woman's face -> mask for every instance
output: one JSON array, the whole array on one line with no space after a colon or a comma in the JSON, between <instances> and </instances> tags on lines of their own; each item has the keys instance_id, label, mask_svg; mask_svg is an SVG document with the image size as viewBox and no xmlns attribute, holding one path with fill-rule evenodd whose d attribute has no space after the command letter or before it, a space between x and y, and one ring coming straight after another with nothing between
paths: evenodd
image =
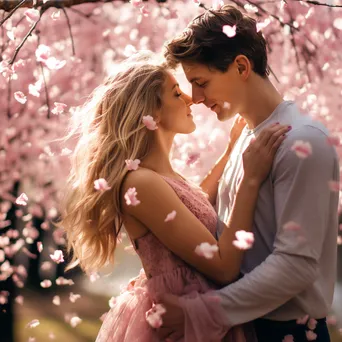
<instances>
[{"instance_id":1,"label":"woman's face","mask_svg":"<svg viewBox=\"0 0 342 342\"><path fill-rule=\"evenodd\" d=\"M172 132L176 134L178 133L187 134L192 133L196 128L191 111L190 107L193 103L191 97L181 91L177 82L173 75L167 71L167 76L163 86L162 107L159 113L158 127L166 131Z\"/></svg>"}]
</instances>

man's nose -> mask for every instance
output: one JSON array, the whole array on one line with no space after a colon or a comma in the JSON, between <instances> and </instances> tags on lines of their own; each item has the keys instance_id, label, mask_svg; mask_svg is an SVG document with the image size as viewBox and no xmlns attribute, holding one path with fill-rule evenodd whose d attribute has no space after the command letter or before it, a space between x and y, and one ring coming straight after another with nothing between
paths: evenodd
<instances>
[{"instance_id":1,"label":"man's nose","mask_svg":"<svg viewBox=\"0 0 342 342\"><path fill-rule=\"evenodd\" d=\"M192 99L193 103L198 104L203 103L205 99L205 97L202 90L197 88L198 87L192 87Z\"/></svg>"}]
</instances>

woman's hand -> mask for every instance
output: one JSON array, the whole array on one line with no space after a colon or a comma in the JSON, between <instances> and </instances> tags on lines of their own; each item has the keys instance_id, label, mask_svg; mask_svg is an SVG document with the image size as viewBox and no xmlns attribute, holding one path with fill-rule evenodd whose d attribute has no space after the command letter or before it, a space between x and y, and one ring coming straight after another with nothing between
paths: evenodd
<instances>
[{"instance_id":1,"label":"woman's hand","mask_svg":"<svg viewBox=\"0 0 342 342\"><path fill-rule=\"evenodd\" d=\"M286 133L291 130L291 126L287 126L276 124L263 130L256 139L254 139L246 149L243 155L244 178L245 178L256 185L260 185L267 177L271 169L274 159L276 153L283 140L286 138Z\"/></svg>"},{"instance_id":2,"label":"woman's hand","mask_svg":"<svg viewBox=\"0 0 342 342\"><path fill-rule=\"evenodd\" d=\"M239 115L236 115L231 129L230 132L230 139L229 143L231 146L235 146L234 145L240 136L242 131L246 125L246 122L244 118L238 114Z\"/></svg>"}]
</instances>

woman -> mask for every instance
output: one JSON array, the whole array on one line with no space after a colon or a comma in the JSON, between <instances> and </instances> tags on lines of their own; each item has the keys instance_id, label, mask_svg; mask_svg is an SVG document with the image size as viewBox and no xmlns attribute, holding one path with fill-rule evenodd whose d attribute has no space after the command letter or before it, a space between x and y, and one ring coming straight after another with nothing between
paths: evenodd
<instances>
[{"instance_id":1,"label":"woman","mask_svg":"<svg viewBox=\"0 0 342 342\"><path fill-rule=\"evenodd\" d=\"M162 66L135 60L97 90L82 116L81 136L74 152L72 171L69 181L70 187L63 206L61 226L66 230L68 241L68 251L72 251L73 261L69 268L78 263L88 273L112 262L120 228L124 226L143 265L145 273L136 278L118 298L115 307L107 314L96 341L130 341L152 342L158 340L153 328L159 324L160 307L151 308L159 293L167 292L178 295L190 294L194 291L205 292L235 280L238 276L243 252L232 245L236 230L251 230L254 207L260 185L270 170L275 153L289 128L277 125L264 131L244 154L245 175L242 179L232 214L225 230L218 242L215 238L217 217L214 209L202 190L187 181L173 170L169 156L174 137L178 133L189 134L196 129L191 113L192 99L180 90L175 78ZM208 243L209 249L219 249L215 252L203 250L204 242ZM217 178L221 176L224 166L222 162L221 171L216 170ZM193 341L191 336L184 336L184 341Z\"/></svg>"}]
</instances>

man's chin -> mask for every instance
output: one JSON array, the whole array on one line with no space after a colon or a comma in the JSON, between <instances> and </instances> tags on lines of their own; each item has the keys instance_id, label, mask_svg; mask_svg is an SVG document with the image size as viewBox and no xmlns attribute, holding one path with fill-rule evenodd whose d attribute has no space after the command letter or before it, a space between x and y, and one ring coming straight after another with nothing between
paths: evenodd
<instances>
[{"instance_id":1,"label":"man's chin","mask_svg":"<svg viewBox=\"0 0 342 342\"><path fill-rule=\"evenodd\" d=\"M222 122L232 119L236 114L228 112L229 111L224 111L217 113L217 119Z\"/></svg>"}]
</instances>

